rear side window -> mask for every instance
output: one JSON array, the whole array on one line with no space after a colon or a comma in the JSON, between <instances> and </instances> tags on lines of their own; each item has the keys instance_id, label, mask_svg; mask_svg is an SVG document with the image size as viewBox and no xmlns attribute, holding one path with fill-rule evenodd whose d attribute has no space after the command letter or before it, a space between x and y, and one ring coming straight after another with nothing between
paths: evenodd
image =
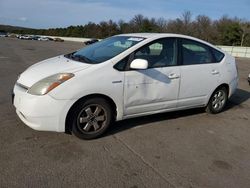
<instances>
[{"instance_id":1,"label":"rear side window","mask_svg":"<svg viewBox=\"0 0 250 188\"><path fill-rule=\"evenodd\" d=\"M224 54L221 52L213 48L212 47L212 51L216 62L219 62L224 58Z\"/></svg>"},{"instance_id":2,"label":"rear side window","mask_svg":"<svg viewBox=\"0 0 250 188\"><path fill-rule=\"evenodd\" d=\"M210 49L211 48L206 45L192 40L186 39L182 39L181 45L182 57L182 64L185 65L186 65L205 64L214 62L214 59Z\"/></svg>"}]
</instances>

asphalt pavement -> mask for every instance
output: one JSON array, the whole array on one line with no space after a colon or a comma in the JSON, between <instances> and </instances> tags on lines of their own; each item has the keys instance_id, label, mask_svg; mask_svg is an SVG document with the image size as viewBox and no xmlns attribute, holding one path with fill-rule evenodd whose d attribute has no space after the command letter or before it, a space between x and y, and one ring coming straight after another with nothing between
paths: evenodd
<instances>
[{"instance_id":1,"label":"asphalt pavement","mask_svg":"<svg viewBox=\"0 0 250 188\"><path fill-rule=\"evenodd\" d=\"M95 140L85 141L64 133L42 132L33 130L25 125L19 120L11 103L11 91L19 74L31 65L42 60L61 54L69 53L83 47L82 43L73 42L29 41L7 38L0 38L0 176L0 187L92 187L126 187L130 188L149 187L203 187L217 188L222 187L231 188L250 187L250 87L247 82L247 77L250 72L250 59L237 59L240 77L239 86L235 94L230 100L225 111L216 115L206 114L203 109L195 109L178 112L173 112L126 120L114 124L104 136Z\"/></svg>"}]
</instances>

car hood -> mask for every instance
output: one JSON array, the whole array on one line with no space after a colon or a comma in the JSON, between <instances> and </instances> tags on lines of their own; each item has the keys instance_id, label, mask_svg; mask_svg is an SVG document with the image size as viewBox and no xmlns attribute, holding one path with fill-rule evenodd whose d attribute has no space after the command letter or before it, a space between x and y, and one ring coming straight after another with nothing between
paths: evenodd
<instances>
[{"instance_id":1,"label":"car hood","mask_svg":"<svg viewBox=\"0 0 250 188\"><path fill-rule=\"evenodd\" d=\"M62 56L59 56L42 61L31 66L22 73L19 78L17 82L27 87L30 87L35 83L46 77L59 73L73 73L87 68L93 65L85 63L84 63L71 60L61 55Z\"/></svg>"}]
</instances>

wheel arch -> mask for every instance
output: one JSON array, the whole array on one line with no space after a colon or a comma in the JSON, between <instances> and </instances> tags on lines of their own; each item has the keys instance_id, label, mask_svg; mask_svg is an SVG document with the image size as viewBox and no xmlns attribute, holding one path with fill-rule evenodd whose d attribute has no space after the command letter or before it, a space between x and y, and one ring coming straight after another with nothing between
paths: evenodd
<instances>
[{"instance_id":1,"label":"wheel arch","mask_svg":"<svg viewBox=\"0 0 250 188\"><path fill-rule=\"evenodd\" d=\"M67 133L71 134L72 129L72 125L70 123L72 119L70 118L72 117L71 115L74 111L74 110L79 102L85 101L92 98L101 98L106 100L111 106L113 113L114 113L113 118L116 119L117 115L117 106L113 99L110 97L106 95L102 94L94 93L96 94L90 94L83 97L82 97L75 102L70 108L66 116L65 125L65 133Z\"/></svg>"},{"instance_id":2,"label":"wheel arch","mask_svg":"<svg viewBox=\"0 0 250 188\"><path fill-rule=\"evenodd\" d=\"M227 91L227 96L229 96L230 89L229 84L225 83L221 84L213 90L213 91L210 95L206 104L206 106L207 106L211 98L216 90L222 87L225 87Z\"/></svg>"}]
</instances>

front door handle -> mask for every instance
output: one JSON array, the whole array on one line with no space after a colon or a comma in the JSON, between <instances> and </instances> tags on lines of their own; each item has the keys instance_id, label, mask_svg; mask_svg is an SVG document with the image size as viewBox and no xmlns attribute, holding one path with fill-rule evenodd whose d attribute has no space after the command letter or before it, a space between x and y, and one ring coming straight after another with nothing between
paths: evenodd
<instances>
[{"instance_id":1,"label":"front door handle","mask_svg":"<svg viewBox=\"0 0 250 188\"><path fill-rule=\"evenodd\" d=\"M212 73L214 75L219 74L219 71L215 70L212 70L211 74Z\"/></svg>"},{"instance_id":2,"label":"front door handle","mask_svg":"<svg viewBox=\"0 0 250 188\"><path fill-rule=\"evenodd\" d=\"M168 78L171 79L176 79L180 77L180 76L174 73L172 73L168 75Z\"/></svg>"}]
</instances>

